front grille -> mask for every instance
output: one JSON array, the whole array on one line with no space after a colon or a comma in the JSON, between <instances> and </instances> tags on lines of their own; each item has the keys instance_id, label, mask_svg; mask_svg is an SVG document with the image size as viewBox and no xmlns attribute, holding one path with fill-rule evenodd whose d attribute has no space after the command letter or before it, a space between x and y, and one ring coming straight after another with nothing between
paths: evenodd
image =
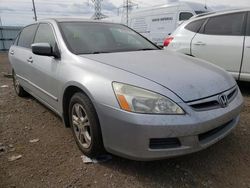
<instances>
[{"instance_id":1,"label":"front grille","mask_svg":"<svg viewBox=\"0 0 250 188\"><path fill-rule=\"evenodd\" d=\"M217 107L219 107L219 102L217 101L210 101L208 102L200 103L192 105L190 106L193 108L199 110L205 109L209 109Z\"/></svg>"},{"instance_id":2,"label":"front grille","mask_svg":"<svg viewBox=\"0 0 250 188\"><path fill-rule=\"evenodd\" d=\"M192 107L194 110L199 111L211 110L213 109L220 108L221 106L219 102L219 96L221 95L217 95L215 96L201 100L195 101L189 103L190 107ZM229 103L233 101L237 95L238 88L234 88L234 89L223 93L227 96L228 102Z\"/></svg>"},{"instance_id":3,"label":"front grille","mask_svg":"<svg viewBox=\"0 0 250 188\"><path fill-rule=\"evenodd\" d=\"M233 120L230 121L216 128L206 132L198 135L199 140L200 142L209 141L214 135L218 134L228 126L232 123Z\"/></svg>"},{"instance_id":4,"label":"front grille","mask_svg":"<svg viewBox=\"0 0 250 188\"><path fill-rule=\"evenodd\" d=\"M167 149L176 148L181 146L181 144L178 138L152 138L154 139L150 139L150 141L149 148L152 149Z\"/></svg>"},{"instance_id":5,"label":"front grille","mask_svg":"<svg viewBox=\"0 0 250 188\"><path fill-rule=\"evenodd\" d=\"M234 90L230 93L227 95L228 101L230 102L236 97L237 93L238 90L236 89Z\"/></svg>"}]
</instances>

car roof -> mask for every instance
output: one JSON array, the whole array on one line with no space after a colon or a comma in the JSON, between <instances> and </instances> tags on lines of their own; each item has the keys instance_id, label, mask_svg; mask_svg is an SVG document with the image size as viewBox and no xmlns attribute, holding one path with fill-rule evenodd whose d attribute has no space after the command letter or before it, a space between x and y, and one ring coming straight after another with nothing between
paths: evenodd
<instances>
[{"instance_id":1,"label":"car roof","mask_svg":"<svg viewBox=\"0 0 250 188\"><path fill-rule=\"evenodd\" d=\"M24 26L23 28L27 27L34 24L44 23L48 23L55 24L59 22L59 23L62 22L83 22L87 23L85 22L94 23L105 23L110 24L123 25L125 24L119 23L115 23L110 21L102 20L96 20L84 18L48 18L44 19L40 19L35 22L32 23Z\"/></svg>"},{"instance_id":2,"label":"car roof","mask_svg":"<svg viewBox=\"0 0 250 188\"><path fill-rule=\"evenodd\" d=\"M250 7L248 8L236 9L222 10L224 11L210 12L206 13L193 16L190 20L191 21L200 19L207 18L215 16L228 14L233 13L247 12L250 11Z\"/></svg>"}]
</instances>

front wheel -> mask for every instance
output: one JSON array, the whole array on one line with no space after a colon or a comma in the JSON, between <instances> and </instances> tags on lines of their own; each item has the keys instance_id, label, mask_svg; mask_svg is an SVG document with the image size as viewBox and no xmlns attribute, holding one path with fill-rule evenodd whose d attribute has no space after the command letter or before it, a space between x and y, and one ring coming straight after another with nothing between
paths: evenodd
<instances>
[{"instance_id":1,"label":"front wheel","mask_svg":"<svg viewBox=\"0 0 250 188\"><path fill-rule=\"evenodd\" d=\"M12 73L13 77L13 83L16 94L20 97L24 97L28 96L28 94L23 88L20 84L16 74L13 69Z\"/></svg>"},{"instance_id":2,"label":"front wheel","mask_svg":"<svg viewBox=\"0 0 250 188\"><path fill-rule=\"evenodd\" d=\"M96 157L101 154L105 151L103 145L101 131L99 121L95 110L93 105L88 97L82 93L75 93L71 99L69 106L69 111L70 123L73 134L76 142L79 148L86 156L91 157Z\"/></svg>"}]
</instances>

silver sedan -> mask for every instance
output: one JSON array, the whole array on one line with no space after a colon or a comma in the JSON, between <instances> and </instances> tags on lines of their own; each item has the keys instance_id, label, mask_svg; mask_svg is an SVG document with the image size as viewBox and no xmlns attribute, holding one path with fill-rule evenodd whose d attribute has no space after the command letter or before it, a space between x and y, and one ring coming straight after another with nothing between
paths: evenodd
<instances>
[{"instance_id":1,"label":"silver sedan","mask_svg":"<svg viewBox=\"0 0 250 188\"><path fill-rule=\"evenodd\" d=\"M136 160L154 160L191 153L205 148L219 141L231 132L238 122L243 100L241 93L234 79L223 70L206 62L179 54L169 53L162 50L139 34L124 25L77 19L47 19L24 27L9 52L9 58L13 69L15 92L22 97L28 93L32 95L61 117L66 127L71 127L76 142L82 152L89 157L95 157L107 151L120 156Z\"/></svg>"}]
</instances>

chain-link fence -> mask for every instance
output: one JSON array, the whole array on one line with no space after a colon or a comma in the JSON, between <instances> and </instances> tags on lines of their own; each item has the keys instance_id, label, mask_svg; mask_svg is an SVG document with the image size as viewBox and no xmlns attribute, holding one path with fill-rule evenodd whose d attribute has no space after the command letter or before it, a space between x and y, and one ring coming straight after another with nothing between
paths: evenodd
<instances>
[{"instance_id":1,"label":"chain-link fence","mask_svg":"<svg viewBox=\"0 0 250 188\"><path fill-rule=\"evenodd\" d=\"M14 42L15 39L17 35L20 31L22 28L22 27L6 26L0 26L0 51L8 51L10 47Z\"/></svg>"}]
</instances>

